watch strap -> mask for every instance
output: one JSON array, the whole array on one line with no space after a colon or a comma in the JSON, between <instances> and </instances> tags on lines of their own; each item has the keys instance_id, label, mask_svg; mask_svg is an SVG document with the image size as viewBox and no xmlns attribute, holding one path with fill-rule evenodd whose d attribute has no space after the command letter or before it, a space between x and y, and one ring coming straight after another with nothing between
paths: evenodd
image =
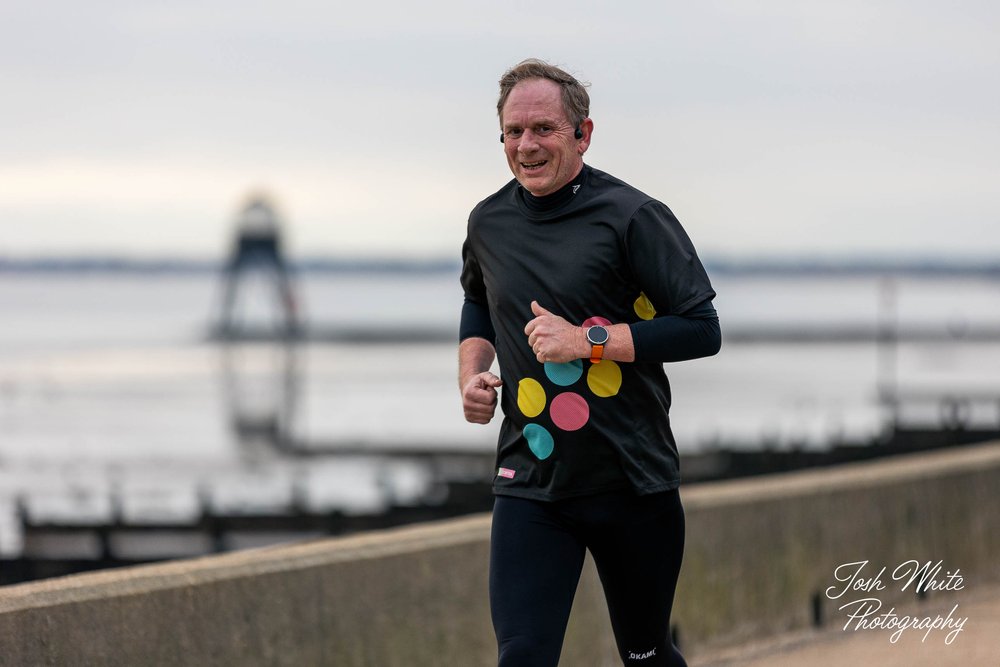
<instances>
[{"instance_id":1,"label":"watch strap","mask_svg":"<svg viewBox=\"0 0 1000 667\"><path fill-rule=\"evenodd\" d=\"M600 363L603 357L604 347L606 346L602 345L592 344L591 355L590 359L591 363L595 364Z\"/></svg>"}]
</instances>

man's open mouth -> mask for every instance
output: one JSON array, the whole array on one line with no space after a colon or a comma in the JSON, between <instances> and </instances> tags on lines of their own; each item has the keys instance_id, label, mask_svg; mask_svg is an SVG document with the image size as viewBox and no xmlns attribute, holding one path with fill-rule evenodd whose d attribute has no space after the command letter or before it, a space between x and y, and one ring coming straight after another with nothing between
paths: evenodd
<instances>
[{"instance_id":1,"label":"man's open mouth","mask_svg":"<svg viewBox=\"0 0 1000 667\"><path fill-rule=\"evenodd\" d=\"M522 168L527 169L533 169L538 168L543 166L548 162L545 160L541 161L529 163L522 162L521 164Z\"/></svg>"}]
</instances>

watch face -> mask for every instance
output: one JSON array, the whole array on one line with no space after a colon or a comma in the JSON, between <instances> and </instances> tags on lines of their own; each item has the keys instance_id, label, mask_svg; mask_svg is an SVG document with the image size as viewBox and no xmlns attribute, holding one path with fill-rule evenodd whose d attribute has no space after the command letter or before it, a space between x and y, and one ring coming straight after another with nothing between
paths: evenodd
<instances>
[{"instance_id":1,"label":"watch face","mask_svg":"<svg viewBox=\"0 0 1000 667\"><path fill-rule=\"evenodd\" d=\"M604 345L608 340L609 334L606 328L599 325L590 327L587 331L587 340L593 345Z\"/></svg>"}]
</instances>

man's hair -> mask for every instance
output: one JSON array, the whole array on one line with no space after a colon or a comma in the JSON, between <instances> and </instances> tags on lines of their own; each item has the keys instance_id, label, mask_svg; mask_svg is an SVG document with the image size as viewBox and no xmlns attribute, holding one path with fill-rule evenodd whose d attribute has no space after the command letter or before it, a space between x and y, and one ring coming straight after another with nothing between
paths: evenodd
<instances>
[{"instance_id":1,"label":"man's hair","mask_svg":"<svg viewBox=\"0 0 1000 667\"><path fill-rule=\"evenodd\" d=\"M579 126L581 122L589 116L590 99L585 85L563 70L538 59L530 58L519 63L507 71L499 80L500 93L497 105L498 117L502 120L503 109L511 91L518 83L526 80L540 78L552 81L560 86L563 106L568 120L575 126Z\"/></svg>"}]
</instances>

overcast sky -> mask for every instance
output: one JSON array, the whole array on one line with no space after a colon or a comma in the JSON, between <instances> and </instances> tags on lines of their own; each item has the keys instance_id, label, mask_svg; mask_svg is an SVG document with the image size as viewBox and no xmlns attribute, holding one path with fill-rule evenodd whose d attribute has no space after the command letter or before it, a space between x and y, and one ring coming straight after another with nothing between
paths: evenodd
<instances>
[{"instance_id":1,"label":"overcast sky","mask_svg":"<svg viewBox=\"0 0 1000 667\"><path fill-rule=\"evenodd\" d=\"M213 258L224 253L237 207L252 188L268 189L282 207L292 251L298 255L457 257L470 208L509 179L495 117L496 81L507 67L528 56L545 58L590 82L595 135L586 160L668 203L705 256L996 258L1000 250L1000 2L959 0L723 1L546 2L278 2L14 0L0 9L0 256L95 254Z\"/></svg>"}]
</instances>

